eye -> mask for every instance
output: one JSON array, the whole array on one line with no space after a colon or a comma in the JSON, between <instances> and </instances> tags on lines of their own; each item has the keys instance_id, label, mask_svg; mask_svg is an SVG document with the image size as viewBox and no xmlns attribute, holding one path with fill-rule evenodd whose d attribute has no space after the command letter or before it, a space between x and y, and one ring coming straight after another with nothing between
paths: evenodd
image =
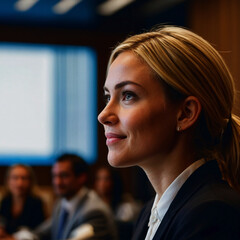
<instances>
[{"instance_id":1,"label":"eye","mask_svg":"<svg viewBox=\"0 0 240 240\"><path fill-rule=\"evenodd\" d=\"M107 105L110 100L110 95L109 94L105 94L104 92L103 99L104 97L104 101Z\"/></svg>"},{"instance_id":2,"label":"eye","mask_svg":"<svg viewBox=\"0 0 240 240\"><path fill-rule=\"evenodd\" d=\"M129 101L133 100L138 96L136 94L130 91L125 91L122 93L123 99L123 101Z\"/></svg>"}]
</instances>

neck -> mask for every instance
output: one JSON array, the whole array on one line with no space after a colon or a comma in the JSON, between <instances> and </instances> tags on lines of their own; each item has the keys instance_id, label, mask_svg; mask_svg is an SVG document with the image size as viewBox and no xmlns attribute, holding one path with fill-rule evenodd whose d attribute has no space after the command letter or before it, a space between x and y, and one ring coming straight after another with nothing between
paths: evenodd
<instances>
[{"instance_id":1,"label":"neck","mask_svg":"<svg viewBox=\"0 0 240 240\"><path fill-rule=\"evenodd\" d=\"M62 197L66 199L68 201L70 201L79 193L80 189L76 189L75 191L67 194L63 196Z\"/></svg>"},{"instance_id":2,"label":"neck","mask_svg":"<svg viewBox=\"0 0 240 240\"><path fill-rule=\"evenodd\" d=\"M62 197L64 198L68 201L70 201L75 197L77 193L74 194L72 195L73 194Z\"/></svg>"},{"instance_id":3,"label":"neck","mask_svg":"<svg viewBox=\"0 0 240 240\"><path fill-rule=\"evenodd\" d=\"M12 201L15 203L21 203L25 201L26 197L26 196L21 195L17 195L16 197L16 195L12 195Z\"/></svg>"},{"instance_id":4,"label":"neck","mask_svg":"<svg viewBox=\"0 0 240 240\"><path fill-rule=\"evenodd\" d=\"M178 146L176 149L169 154L166 155L156 156L152 159L148 159L140 166L145 172L154 189L158 195L159 199L168 187L176 178L179 175L189 166L195 161L195 156L185 149L192 149L181 146Z\"/></svg>"},{"instance_id":5,"label":"neck","mask_svg":"<svg viewBox=\"0 0 240 240\"><path fill-rule=\"evenodd\" d=\"M112 194L99 194L99 195L102 199L103 201L109 205L111 205L112 199Z\"/></svg>"}]
</instances>

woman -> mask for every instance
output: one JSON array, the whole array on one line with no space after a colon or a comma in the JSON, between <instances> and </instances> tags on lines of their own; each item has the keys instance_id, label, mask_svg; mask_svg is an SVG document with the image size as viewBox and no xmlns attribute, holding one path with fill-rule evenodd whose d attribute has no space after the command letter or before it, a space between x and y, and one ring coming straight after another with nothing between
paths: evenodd
<instances>
[{"instance_id":1,"label":"woman","mask_svg":"<svg viewBox=\"0 0 240 240\"><path fill-rule=\"evenodd\" d=\"M112 168L108 166L100 166L96 171L95 176L94 188L97 193L106 204L109 205L118 221L131 222L135 220L136 216L140 209L141 204L134 199L130 193L123 193L122 184L122 180L119 173Z\"/></svg>"},{"instance_id":2,"label":"woman","mask_svg":"<svg viewBox=\"0 0 240 240\"><path fill-rule=\"evenodd\" d=\"M107 166L101 166L96 170L94 182L94 189L101 198L106 204L110 206L114 213L115 213L122 199L122 182L120 178L119 174L109 167Z\"/></svg>"},{"instance_id":3,"label":"woman","mask_svg":"<svg viewBox=\"0 0 240 240\"><path fill-rule=\"evenodd\" d=\"M186 29L169 26L147 33L130 37L114 49L110 58L107 77L104 88L107 105L99 115L98 119L104 126L108 151L108 160L111 165L117 167L140 166L146 173L156 193L155 199L146 206L139 217L133 239L163 239L168 240L205 239L240 239L240 196L238 192L240 188L239 156L240 152L240 134L239 119L232 112L234 100L234 82L223 60L216 50L206 41L199 36Z\"/></svg>"},{"instance_id":4,"label":"woman","mask_svg":"<svg viewBox=\"0 0 240 240\"><path fill-rule=\"evenodd\" d=\"M104 165L106 166L101 166L96 170L95 177L94 188L97 193L106 204L109 205L114 215L118 229L119 236L118 236L120 240L123 239L123 240L130 239L132 234L134 223L141 209L141 204L134 199L129 193L123 193L122 188L122 180L119 173L111 167Z\"/></svg>"},{"instance_id":5,"label":"woman","mask_svg":"<svg viewBox=\"0 0 240 240\"><path fill-rule=\"evenodd\" d=\"M2 230L1 228L1 237L5 235L12 234L18 231L22 227L33 229L41 223L45 219L43 204L40 198L34 195L33 190L35 184L33 171L29 166L21 164L17 164L10 167L9 168L6 175L6 193L1 202L0 213Z\"/></svg>"}]
</instances>

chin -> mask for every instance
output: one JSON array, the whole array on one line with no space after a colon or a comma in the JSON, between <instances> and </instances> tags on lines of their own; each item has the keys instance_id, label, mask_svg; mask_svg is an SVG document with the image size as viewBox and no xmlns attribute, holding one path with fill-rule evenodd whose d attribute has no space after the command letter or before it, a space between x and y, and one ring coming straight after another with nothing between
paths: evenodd
<instances>
[{"instance_id":1,"label":"chin","mask_svg":"<svg viewBox=\"0 0 240 240\"><path fill-rule=\"evenodd\" d=\"M108 155L108 163L113 167L118 168L131 167L136 165L132 164L131 165L131 160L123 157L115 156L111 156L110 152Z\"/></svg>"}]
</instances>

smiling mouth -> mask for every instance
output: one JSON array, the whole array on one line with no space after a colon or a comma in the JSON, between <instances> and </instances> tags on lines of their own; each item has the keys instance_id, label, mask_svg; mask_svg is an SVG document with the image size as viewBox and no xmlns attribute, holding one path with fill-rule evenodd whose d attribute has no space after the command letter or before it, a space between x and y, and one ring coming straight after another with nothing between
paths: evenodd
<instances>
[{"instance_id":1,"label":"smiling mouth","mask_svg":"<svg viewBox=\"0 0 240 240\"><path fill-rule=\"evenodd\" d=\"M107 137L106 144L107 146L117 143L127 138L128 137L120 135L109 133L107 134L106 135L106 139Z\"/></svg>"}]
</instances>

